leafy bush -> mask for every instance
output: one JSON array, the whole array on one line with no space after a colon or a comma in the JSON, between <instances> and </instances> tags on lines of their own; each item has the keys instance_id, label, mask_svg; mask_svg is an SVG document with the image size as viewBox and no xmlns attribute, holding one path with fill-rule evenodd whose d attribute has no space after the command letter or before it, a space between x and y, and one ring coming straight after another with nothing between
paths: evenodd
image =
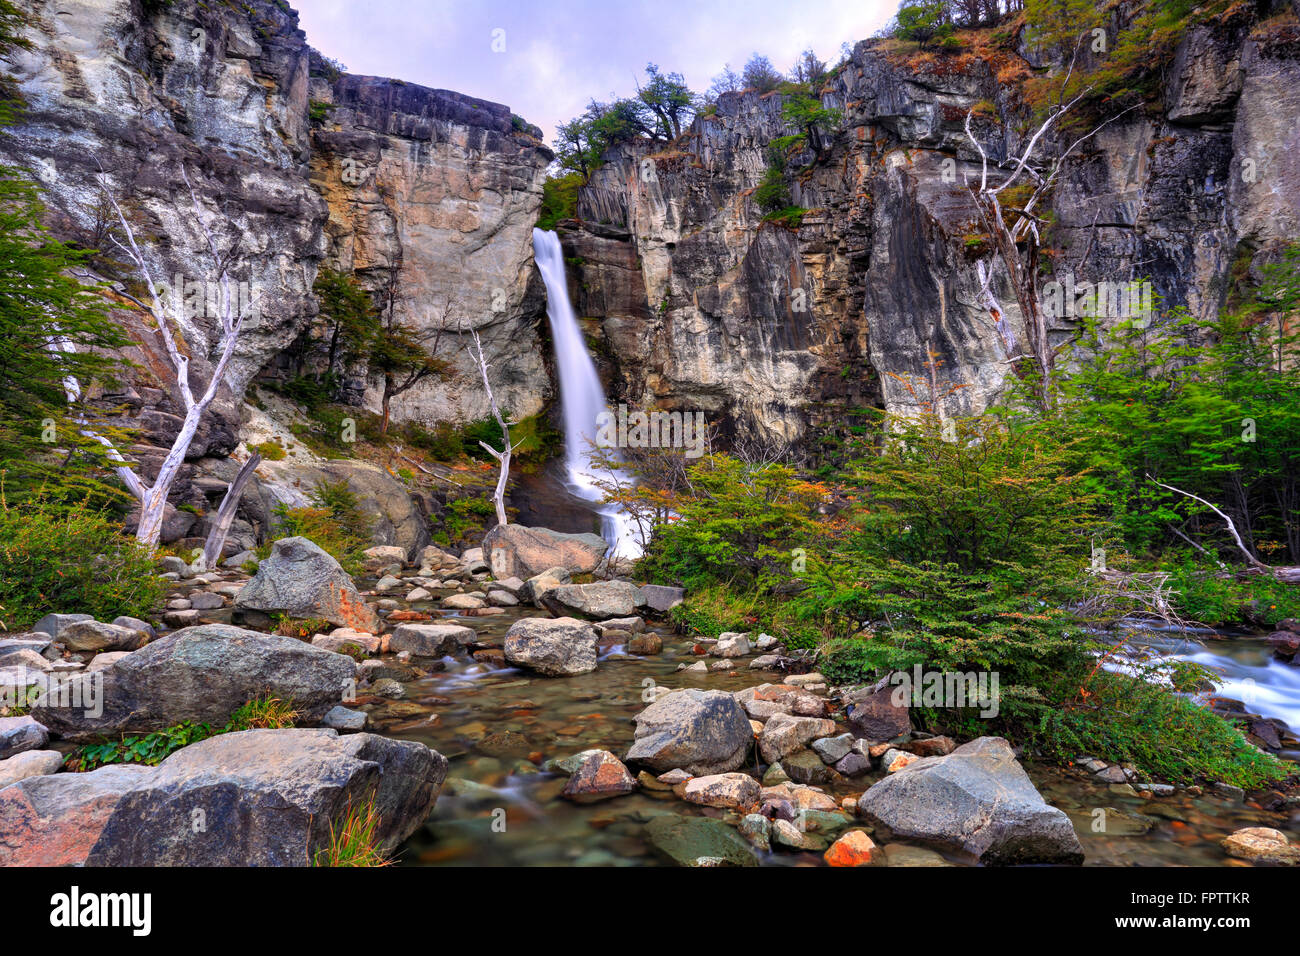
<instances>
[{"instance_id":1,"label":"leafy bush","mask_svg":"<svg viewBox=\"0 0 1300 956\"><path fill-rule=\"evenodd\" d=\"M282 445L274 441L268 441L249 446L249 450L260 454L264 460L271 461L276 461L283 460L286 456L286 451Z\"/></svg>"},{"instance_id":2,"label":"leafy bush","mask_svg":"<svg viewBox=\"0 0 1300 956\"><path fill-rule=\"evenodd\" d=\"M1201 556L1184 553L1167 556L1161 564L1161 569L1170 573L1169 585L1175 591L1174 602L1180 614L1187 620L1213 627L1220 627L1246 624L1273 628L1283 619L1300 617L1300 588L1280 582L1267 574L1251 574L1244 578L1227 573Z\"/></svg>"},{"instance_id":3,"label":"leafy bush","mask_svg":"<svg viewBox=\"0 0 1300 956\"><path fill-rule=\"evenodd\" d=\"M149 551L133 539L124 536L116 517L82 504L65 505L41 495L16 505L0 494L0 612L9 628L26 628L49 612L92 614L96 619L109 620L120 615L145 617L157 607L165 590Z\"/></svg>"},{"instance_id":4,"label":"leafy bush","mask_svg":"<svg viewBox=\"0 0 1300 956\"><path fill-rule=\"evenodd\" d=\"M554 230L560 220L576 218L577 197L579 189L585 184L586 178L579 172L571 172L562 176L549 178L543 182L543 193L539 216L536 227L545 230Z\"/></svg>"},{"instance_id":5,"label":"leafy bush","mask_svg":"<svg viewBox=\"0 0 1300 956\"><path fill-rule=\"evenodd\" d=\"M319 482L310 494L314 506L291 508L284 504L277 505L274 513L278 523L278 534L282 537L302 536L309 539L335 558L347 573L356 577L364 571L364 551L372 545L370 537L372 521L361 508L358 496L350 487L345 479Z\"/></svg>"}]
</instances>

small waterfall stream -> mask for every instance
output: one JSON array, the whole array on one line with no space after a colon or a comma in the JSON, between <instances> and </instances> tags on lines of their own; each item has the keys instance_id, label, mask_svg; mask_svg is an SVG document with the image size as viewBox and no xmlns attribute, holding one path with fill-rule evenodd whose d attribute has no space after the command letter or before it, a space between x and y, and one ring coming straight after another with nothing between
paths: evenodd
<instances>
[{"instance_id":1,"label":"small waterfall stream","mask_svg":"<svg viewBox=\"0 0 1300 956\"><path fill-rule=\"evenodd\" d=\"M619 507L602 503L603 493L597 484L599 472L592 462L600 414L608 411L603 389L568 296L561 243L555 232L533 229L535 259L547 290L547 311L554 343L560 387L565 436L567 487L574 496L589 502L601 518L602 534L616 555L627 558L639 557L643 549L635 525Z\"/></svg>"}]
</instances>

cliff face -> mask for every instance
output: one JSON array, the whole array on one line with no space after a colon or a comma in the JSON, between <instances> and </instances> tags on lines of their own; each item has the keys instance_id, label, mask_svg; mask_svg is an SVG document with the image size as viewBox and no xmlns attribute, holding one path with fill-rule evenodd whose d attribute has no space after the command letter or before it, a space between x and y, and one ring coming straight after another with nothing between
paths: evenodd
<instances>
[{"instance_id":1,"label":"cliff face","mask_svg":"<svg viewBox=\"0 0 1300 956\"><path fill-rule=\"evenodd\" d=\"M979 162L963 129L968 109L983 102L1007 120L1004 133L984 121L976 126L993 161L1023 149L1018 81L1029 72L1029 50L997 60L976 54L903 60L866 41L822 93L823 104L843 109L842 127L820 161L805 155L790 185L794 204L811 210L795 230L763 221L751 195L764 173L768 142L794 132L781 121L781 94L724 94L714 115L698 117L678 152L622 147L591 178L565 240L580 263L574 283L580 314L600 319L613 380L628 403L703 410L725 430L784 443L834 423L849 406L871 403L905 411L929 391L928 353L936 354L938 386L961 385L946 401L946 414L978 412L1004 392L1010 371L1005 348L979 296L977 261L990 255L968 240L979 228L965 177L979 178ZM1053 204L1049 264L1058 279L1117 283L1148 278L1164 303L1210 318L1224 301L1234 263L1300 235L1300 59L1295 22L1285 18L1261 25L1244 14L1188 33L1166 75L1161 104L1112 122L1070 156ZM1021 343L1024 325L1000 264L993 287ZM1058 345L1068 341L1073 328L1066 319L1052 329Z\"/></svg>"},{"instance_id":2,"label":"cliff face","mask_svg":"<svg viewBox=\"0 0 1300 956\"><path fill-rule=\"evenodd\" d=\"M544 292L533 265L532 232L541 199L541 184L552 156L532 130L518 126L507 107L449 92L371 77L343 75L332 84L314 80L312 98L324 115L314 131L311 182L328 202L327 261L333 268L356 272L381 301L391 302L398 320L423 328L446 327L437 351L459 369L451 381L417 386L394 401L394 417L426 421L464 421L484 417L491 412L459 331L478 330L495 375L499 401L516 416L540 412L552 389L536 324L544 311ZM363 397L372 410L378 408L379 396L372 390Z\"/></svg>"}]
</instances>

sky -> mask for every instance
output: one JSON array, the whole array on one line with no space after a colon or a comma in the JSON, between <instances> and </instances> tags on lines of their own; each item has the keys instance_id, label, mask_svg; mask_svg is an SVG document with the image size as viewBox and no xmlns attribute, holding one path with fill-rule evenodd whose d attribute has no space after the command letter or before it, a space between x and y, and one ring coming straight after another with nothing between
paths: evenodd
<instances>
[{"instance_id":1,"label":"sky","mask_svg":"<svg viewBox=\"0 0 1300 956\"><path fill-rule=\"evenodd\" d=\"M310 44L326 55L342 62L350 73L391 77L505 104L529 122L541 127L548 143L553 143L555 126L581 113L591 98L602 100L632 95L648 61L668 72L681 72L693 90L704 91L727 62L738 72L753 52L763 53L781 71L788 72L800 52L811 46L827 63L837 63L842 42L855 43L876 33L898 8L896 0L530 0L291 0Z\"/></svg>"}]
</instances>

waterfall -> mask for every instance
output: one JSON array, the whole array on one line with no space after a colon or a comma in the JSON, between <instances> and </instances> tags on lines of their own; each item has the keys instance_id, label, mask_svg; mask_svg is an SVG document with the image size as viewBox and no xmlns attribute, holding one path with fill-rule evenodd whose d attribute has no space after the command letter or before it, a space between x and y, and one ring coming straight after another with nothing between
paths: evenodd
<instances>
[{"instance_id":1,"label":"waterfall","mask_svg":"<svg viewBox=\"0 0 1300 956\"><path fill-rule=\"evenodd\" d=\"M561 243L555 232L533 229L535 259L544 281L547 294L547 311L553 338L563 414L566 457L567 487L572 494L595 505L593 509L600 515L603 536L617 555L630 558L640 557L642 546L635 525L617 505L599 504L604 494L596 484L596 470L590 458L595 447L598 415L607 410L604 392L568 296Z\"/></svg>"}]
</instances>

